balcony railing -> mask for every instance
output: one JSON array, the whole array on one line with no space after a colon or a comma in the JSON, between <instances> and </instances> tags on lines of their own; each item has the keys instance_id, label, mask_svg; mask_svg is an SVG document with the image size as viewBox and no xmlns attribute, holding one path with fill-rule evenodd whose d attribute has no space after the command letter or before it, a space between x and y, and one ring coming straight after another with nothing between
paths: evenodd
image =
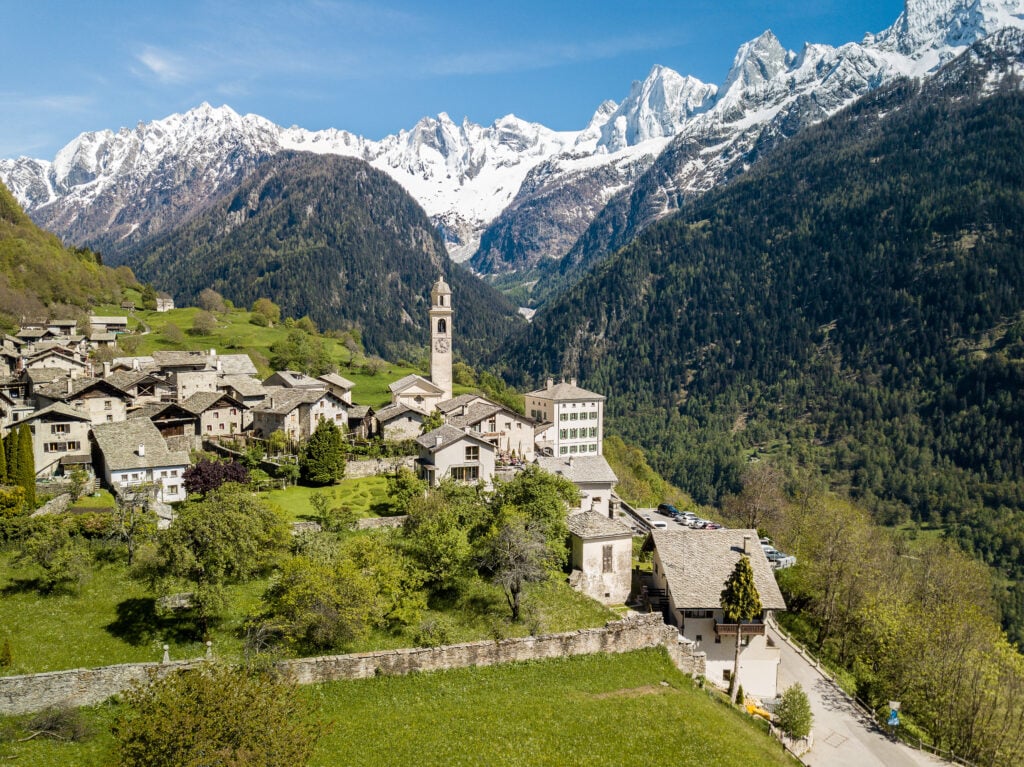
<instances>
[{"instance_id":1,"label":"balcony railing","mask_svg":"<svg viewBox=\"0 0 1024 767\"><path fill-rule=\"evenodd\" d=\"M741 624L729 623L720 623L716 622L715 627L716 636L736 636L738 632L738 627L742 626L742 635L745 636L765 635L765 623L745 623Z\"/></svg>"}]
</instances>

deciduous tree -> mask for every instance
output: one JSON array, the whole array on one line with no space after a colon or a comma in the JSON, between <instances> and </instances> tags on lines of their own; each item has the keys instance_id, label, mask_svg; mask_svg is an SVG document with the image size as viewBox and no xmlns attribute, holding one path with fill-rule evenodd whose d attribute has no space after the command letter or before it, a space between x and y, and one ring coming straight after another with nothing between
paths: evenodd
<instances>
[{"instance_id":1,"label":"deciduous tree","mask_svg":"<svg viewBox=\"0 0 1024 767\"><path fill-rule=\"evenodd\" d=\"M542 531L532 526L530 521L519 514L509 518L485 539L482 567L490 573L493 582L501 586L507 599L513 621L518 621L520 617L522 591L527 584L541 582L547 579L557 560L549 546Z\"/></svg>"},{"instance_id":2,"label":"deciduous tree","mask_svg":"<svg viewBox=\"0 0 1024 767\"><path fill-rule=\"evenodd\" d=\"M796 683L785 690L775 712L775 721L779 728L791 738L803 738L810 734L813 716L807 695L799 683Z\"/></svg>"}]
</instances>

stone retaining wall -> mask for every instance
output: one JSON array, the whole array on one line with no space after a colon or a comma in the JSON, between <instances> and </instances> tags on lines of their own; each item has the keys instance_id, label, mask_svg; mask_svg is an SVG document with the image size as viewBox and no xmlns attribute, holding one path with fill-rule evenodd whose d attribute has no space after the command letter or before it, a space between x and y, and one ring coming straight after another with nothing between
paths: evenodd
<instances>
[{"instance_id":1,"label":"stone retaining wall","mask_svg":"<svg viewBox=\"0 0 1024 767\"><path fill-rule=\"evenodd\" d=\"M691 646L679 644L676 629L664 624L660 614L639 615L608 623L605 627L532 637L514 638L497 641L489 640L430 648L416 648L286 660L279 663L281 672L301 684L372 677L379 674L404 674L416 671L429 671L598 653L620 653L666 645L674 662L685 673L695 675L704 673L702 653L693 654ZM0 714L5 715L34 712L50 706L80 706L97 704L129 688L133 682L144 681L152 675L163 675L175 669L193 667L204 661L195 660L163 663L124 664L93 669L80 669L19 676L0 677Z\"/></svg>"}]
</instances>

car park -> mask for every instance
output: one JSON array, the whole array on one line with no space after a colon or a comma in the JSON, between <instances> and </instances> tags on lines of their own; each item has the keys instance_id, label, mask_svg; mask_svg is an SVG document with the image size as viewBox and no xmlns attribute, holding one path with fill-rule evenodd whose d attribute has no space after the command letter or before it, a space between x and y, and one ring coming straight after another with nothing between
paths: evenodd
<instances>
[{"instance_id":1,"label":"car park","mask_svg":"<svg viewBox=\"0 0 1024 767\"><path fill-rule=\"evenodd\" d=\"M675 519L681 516L682 514L673 504L663 503L656 508L658 513L671 518Z\"/></svg>"}]
</instances>

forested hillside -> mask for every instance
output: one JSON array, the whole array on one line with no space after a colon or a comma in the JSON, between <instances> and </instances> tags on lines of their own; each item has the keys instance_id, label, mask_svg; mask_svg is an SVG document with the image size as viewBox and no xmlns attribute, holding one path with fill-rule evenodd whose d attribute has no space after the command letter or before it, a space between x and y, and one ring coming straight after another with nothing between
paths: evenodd
<instances>
[{"instance_id":1,"label":"forested hillside","mask_svg":"<svg viewBox=\"0 0 1024 767\"><path fill-rule=\"evenodd\" d=\"M239 305L249 306L259 297L271 297L289 317L309 315L322 329L360 327L367 351L394 356L408 354L408 347L426 345L430 287L443 272L453 289L456 311L456 350L471 359L499 345L502 338L520 321L513 306L497 293L448 259L442 241L422 209L394 180L356 159L300 153L281 153L261 164L237 189L185 225L163 235L135 265L140 277L171 293L179 302L192 303L203 288L212 288Z\"/></svg>"},{"instance_id":2,"label":"forested hillside","mask_svg":"<svg viewBox=\"0 0 1024 767\"><path fill-rule=\"evenodd\" d=\"M943 523L959 541L1013 580L1002 600L1007 625L1019 642L1024 636L1024 412L1024 187L1024 96L1004 48L981 46L924 85L905 80L886 87L779 149L749 173L648 230L545 310L504 357L509 377L538 379L549 372L577 375L585 386L608 393L612 429L644 445L657 468L702 503L736 490L739 472L751 453L772 452L774 460L819 470L830 485L850 493L886 523L914 520Z\"/></svg>"},{"instance_id":3,"label":"forested hillside","mask_svg":"<svg viewBox=\"0 0 1024 767\"><path fill-rule=\"evenodd\" d=\"M75 310L83 310L95 304L120 300L121 290L127 286L138 286L132 273L128 268L111 269L103 266L99 255L87 249L66 248L57 237L38 228L23 211L5 186L0 182L0 326L9 329L26 318L46 318L53 306L61 316L71 317ZM61 310L60 303L68 306Z\"/></svg>"}]
</instances>

